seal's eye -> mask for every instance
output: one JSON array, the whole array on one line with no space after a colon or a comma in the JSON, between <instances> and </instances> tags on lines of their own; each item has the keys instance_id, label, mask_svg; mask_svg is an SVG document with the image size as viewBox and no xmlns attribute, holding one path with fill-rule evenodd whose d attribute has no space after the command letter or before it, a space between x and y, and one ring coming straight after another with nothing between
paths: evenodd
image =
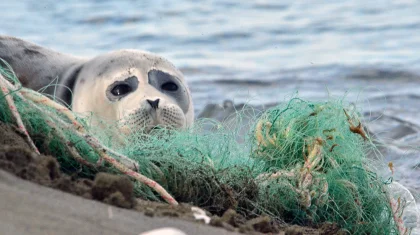
<instances>
[{"instance_id":1,"label":"seal's eye","mask_svg":"<svg viewBox=\"0 0 420 235\"><path fill-rule=\"evenodd\" d=\"M174 91L178 90L178 86L175 83L171 82L167 82L161 85L161 87L162 90L170 91Z\"/></svg>"},{"instance_id":2,"label":"seal's eye","mask_svg":"<svg viewBox=\"0 0 420 235\"><path fill-rule=\"evenodd\" d=\"M130 85L126 84L120 84L116 85L116 86L112 88L111 93L115 96L122 96L132 91L132 89Z\"/></svg>"}]
</instances>

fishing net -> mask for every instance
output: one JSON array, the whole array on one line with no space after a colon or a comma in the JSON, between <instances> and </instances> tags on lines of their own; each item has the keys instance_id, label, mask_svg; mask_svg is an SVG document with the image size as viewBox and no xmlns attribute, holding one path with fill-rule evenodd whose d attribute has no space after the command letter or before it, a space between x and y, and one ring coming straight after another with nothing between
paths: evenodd
<instances>
[{"instance_id":1,"label":"fishing net","mask_svg":"<svg viewBox=\"0 0 420 235\"><path fill-rule=\"evenodd\" d=\"M231 208L248 218L264 215L268 215L275 220L292 224L316 226L326 222L335 223L352 234L395 234L409 232L398 220L405 205L399 197L390 202L387 188L391 181L383 178L377 173L385 168L376 149L361 123L358 109L341 99L331 99L324 102L312 102L295 97L263 113L238 111L230 122L219 122L207 119L197 120L194 126L187 130L156 129L147 134L139 130L129 134L120 134L115 123L110 123L93 116L77 116L61 106L55 106L38 93L22 88L11 69L4 63L0 72L4 76L0 101L0 122L16 124L15 108L20 115L22 122L35 146L41 153L55 156L64 172L90 178L100 171L131 176L135 182L136 196L147 200L191 203L219 215ZM7 97L13 98L15 107L10 108L11 104Z\"/></svg>"}]
</instances>

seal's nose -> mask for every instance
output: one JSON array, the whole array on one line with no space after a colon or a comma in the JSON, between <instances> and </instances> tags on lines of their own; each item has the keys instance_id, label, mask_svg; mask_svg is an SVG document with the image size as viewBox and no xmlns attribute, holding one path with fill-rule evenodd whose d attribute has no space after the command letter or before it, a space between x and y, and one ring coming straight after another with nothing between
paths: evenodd
<instances>
[{"instance_id":1,"label":"seal's nose","mask_svg":"<svg viewBox=\"0 0 420 235\"><path fill-rule=\"evenodd\" d=\"M160 99L157 99L153 101L148 99L147 100L147 101L153 109L157 109L159 104Z\"/></svg>"}]
</instances>

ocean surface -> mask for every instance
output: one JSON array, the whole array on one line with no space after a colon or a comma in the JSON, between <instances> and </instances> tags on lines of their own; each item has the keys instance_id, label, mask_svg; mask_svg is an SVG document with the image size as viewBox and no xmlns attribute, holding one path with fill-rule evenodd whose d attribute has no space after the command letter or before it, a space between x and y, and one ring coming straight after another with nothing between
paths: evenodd
<instances>
[{"instance_id":1,"label":"ocean surface","mask_svg":"<svg viewBox=\"0 0 420 235\"><path fill-rule=\"evenodd\" d=\"M366 122L370 131L374 132L389 148L384 153L389 161L393 161L397 179L414 191L420 189L420 71L420 2L414 0L348 1L288 1L265 0L247 1L225 0L201 1L179 0L175 1L95 0L49 0L37 1L22 0L18 1L0 1L1 12L0 33L19 37L62 52L83 56L92 56L115 49L132 48L150 51L165 56L184 72L192 92L197 115L209 104L221 104L226 100L232 100L235 104L268 105L283 101L297 92L301 97L314 100L326 99L331 96L346 97L364 110Z\"/></svg>"}]
</instances>

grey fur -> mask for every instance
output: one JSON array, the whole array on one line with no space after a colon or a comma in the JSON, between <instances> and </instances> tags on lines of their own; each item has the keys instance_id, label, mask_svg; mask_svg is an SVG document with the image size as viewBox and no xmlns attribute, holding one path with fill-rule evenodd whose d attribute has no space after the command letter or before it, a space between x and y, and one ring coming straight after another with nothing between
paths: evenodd
<instances>
[{"instance_id":1,"label":"grey fur","mask_svg":"<svg viewBox=\"0 0 420 235\"><path fill-rule=\"evenodd\" d=\"M12 67L23 86L36 90L39 90L45 87L44 93L52 95L55 93L56 97L68 104L70 104L70 98L65 88L53 86L46 87L50 84L60 84L70 86L74 83L77 76L73 76L85 61L84 59L62 54L19 39L14 37L4 36L0 36L0 57L9 63Z\"/></svg>"}]
</instances>

